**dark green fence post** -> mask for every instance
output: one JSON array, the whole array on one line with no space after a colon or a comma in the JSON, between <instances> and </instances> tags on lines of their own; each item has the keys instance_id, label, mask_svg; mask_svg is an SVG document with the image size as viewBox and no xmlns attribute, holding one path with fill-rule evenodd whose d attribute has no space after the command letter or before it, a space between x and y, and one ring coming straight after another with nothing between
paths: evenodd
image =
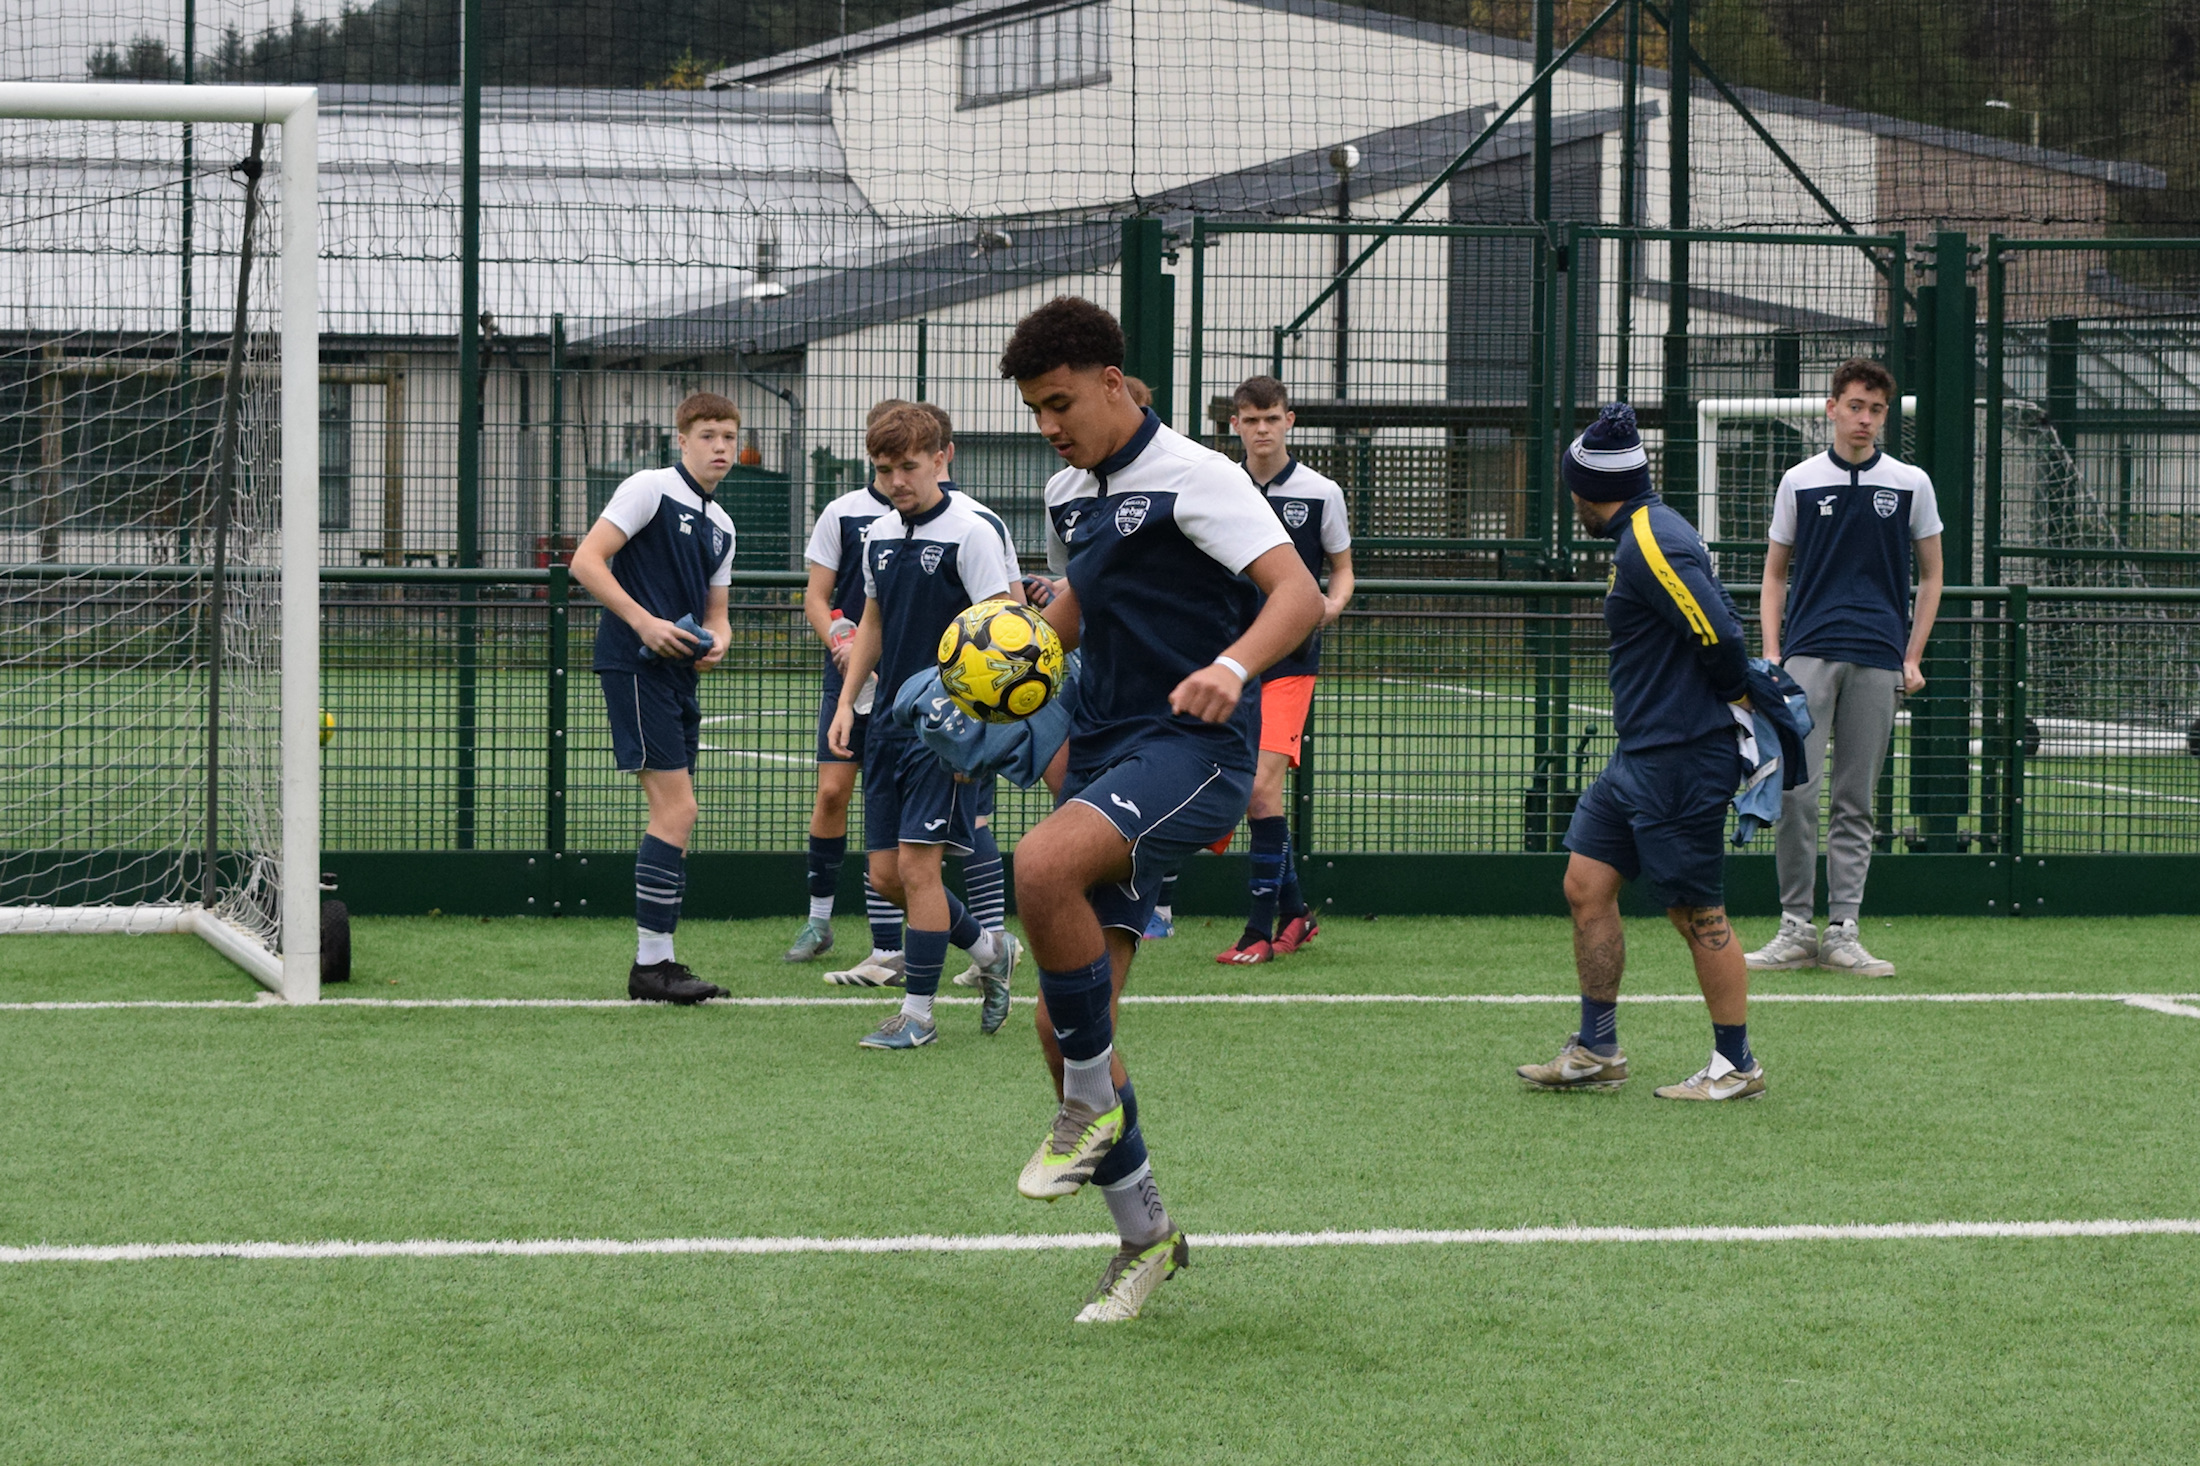
<instances>
[{"instance_id":1,"label":"dark green fence post","mask_svg":"<svg viewBox=\"0 0 2200 1466\"><path fill-rule=\"evenodd\" d=\"M929 360L928 319L920 317L915 324L915 364L914 401L921 403L927 401Z\"/></svg>"},{"instance_id":2,"label":"dark green fence post","mask_svg":"<svg viewBox=\"0 0 2200 1466\"><path fill-rule=\"evenodd\" d=\"M1929 361L1919 371L1919 459L1932 477L1945 524L1943 539L1946 580L1951 586L1974 583L1973 522L1976 292L1967 285L1968 239L1961 231L1943 231L1934 238L1934 285L1920 309L1928 324L1920 334ZM1945 606L1926 652L1926 689L1911 707L1911 798L1928 852L1951 853L1964 848L1959 831L1970 804L1968 744L1976 615L1972 602L1962 601Z\"/></svg>"},{"instance_id":3,"label":"dark green fence post","mask_svg":"<svg viewBox=\"0 0 2200 1466\"><path fill-rule=\"evenodd\" d=\"M567 842L567 752L570 572L566 565L554 560L550 566L547 600L547 716L545 770L544 846L551 863L551 910L556 913L560 896L559 867Z\"/></svg>"},{"instance_id":4,"label":"dark green fence post","mask_svg":"<svg viewBox=\"0 0 2200 1466\"><path fill-rule=\"evenodd\" d=\"M1982 584L1997 585L2001 583L2000 549L2002 536L2004 427L2006 410L2005 353L2005 265L2000 234L1989 236L1986 263L1987 289L1985 451L1985 469L1983 515Z\"/></svg>"},{"instance_id":5,"label":"dark green fence post","mask_svg":"<svg viewBox=\"0 0 2200 1466\"><path fill-rule=\"evenodd\" d=\"M1664 499L1693 523L1699 519L1697 503L1696 427L1691 401L1689 342L1691 303L1690 240L1677 231L1668 242L1668 324L1664 342L1662 485ZM1669 41L1668 156L1669 228L1684 232L1691 227L1690 105L1692 74L1689 62L1692 25L1689 0L1672 0L1667 25Z\"/></svg>"},{"instance_id":6,"label":"dark green fence post","mask_svg":"<svg viewBox=\"0 0 2200 1466\"><path fill-rule=\"evenodd\" d=\"M479 304L480 222L480 112L483 44L481 0L463 0L461 47L461 143L459 365L456 558L459 568L478 568L481 383ZM470 583L460 587L456 629L455 844L461 850L474 848L476 818L477 636L476 588Z\"/></svg>"},{"instance_id":7,"label":"dark green fence post","mask_svg":"<svg viewBox=\"0 0 2200 1466\"><path fill-rule=\"evenodd\" d=\"M2025 854L2026 744L2029 643L2028 585L2018 584L2009 587L2008 620L2009 641L2004 756L2007 788L2003 847L2013 863ZM2013 880L2011 895L2014 900L2018 887Z\"/></svg>"},{"instance_id":8,"label":"dark green fence post","mask_svg":"<svg viewBox=\"0 0 2200 1466\"><path fill-rule=\"evenodd\" d=\"M1207 243L1204 220L1194 217L1190 242L1191 258L1191 297L1187 371L1188 375L1188 421L1183 425L1189 430L1186 435L1201 443L1208 442L1210 432L1204 393L1203 355L1204 351L1204 256Z\"/></svg>"},{"instance_id":9,"label":"dark green fence post","mask_svg":"<svg viewBox=\"0 0 2200 1466\"><path fill-rule=\"evenodd\" d=\"M1125 372L1143 379L1152 394L1154 410L1165 423L1173 420L1173 278L1164 271L1165 239L1163 222L1156 217L1126 219L1122 224L1120 319L1126 338Z\"/></svg>"}]
</instances>

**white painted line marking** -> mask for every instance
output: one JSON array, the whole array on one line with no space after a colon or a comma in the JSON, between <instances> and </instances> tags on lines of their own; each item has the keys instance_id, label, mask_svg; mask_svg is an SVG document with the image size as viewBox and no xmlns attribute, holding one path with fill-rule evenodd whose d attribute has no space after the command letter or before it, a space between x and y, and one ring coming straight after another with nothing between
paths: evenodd
<instances>
[{"instance_id":1,"label":"white painted line marking","mask_svg":"<svg viewBox=\"0 0 2200 1466\"><path fill-rule=\"evenodd\" d=\"M191 1243L0 1247L0 1264L130 1262L168 1260L312 1261L383 1258L536 1257L708 1254L750 1255L1040 1252L1110 1248L1119 1240L1111 1234L910 1235L894 1237L714 1237L633 1239L450 1240ZM1625 1243L1708 1243L2088 1238L2151 1235L2200 1235L2200 1219L2157 1219L2017 1222L2011 1221L1815 1225L1644 1227L1535 1227L1504 1229L1429 1229L1193 1234L1189 1240L1203 1248L1241 1249Z\"/></svg>"},{"instance_id":2,"label":"white painted line marking","mask_svg":"<svg viewBox=\"0 0 2200 1466\"><path fill-rule=\"evenodd\" d=\"M2178 1001L2173 996L2133 995L2124 1000L2128 1006L2170 1015L2200 1018L2200 1008Z\"/></svg>"},{"instance_id":3,"label":"white painted line marking","mask_svg":"<svg viewBox=\"0 0 2200 1466\"><path fill-rule=\"evenodd\" d=\"M2150 801L2200 805L2200 797L2196 797L2166 793L2116 784L2069 778L2057 777L2049 779L2052 783L2143 798Z\"/></svg>"},{"instance_id":4,"label":"white painted line marking","mask_svg":"<svg viewBox=\"0 0 2200 1466\"><path fill-rule=\"evenodd\" d=\"M2185 1009L2179 1004L2200 1002L2200 993L2016 992L1904 993L1752 993L1751 1003L1840 1004L1986 1004L2056 1002L2115 1003L2198 1017L2200 1009ZM1397 1005L1572 1005L1579 1001L1573 994L1395 994L1242 993L1238 994L1125 994L1120 1002L1136 1006ZM332 997L310 1006L380 1009L600 1009L642 1012L665 1006L614 998L384 998ZM136 1000L36 1001L0 1003L0 1012L139 1010L295 1010L270 993L251 1000ZM844 1008L900 1002L897 990L880 989L875 996L742 996L708 1000L703 1007L786 1008ZM1697 993L1623 995L1622 1005L1695 1005L1702 1001ZM937 1003L977 1007L982 999L941 994Z\"/></svg>"}]
</instances>

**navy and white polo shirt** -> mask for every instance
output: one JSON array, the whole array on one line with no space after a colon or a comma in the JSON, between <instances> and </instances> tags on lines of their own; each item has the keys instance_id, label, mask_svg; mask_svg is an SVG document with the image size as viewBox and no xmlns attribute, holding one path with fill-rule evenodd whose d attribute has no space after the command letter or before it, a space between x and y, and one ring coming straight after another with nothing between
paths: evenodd
<instances>
[{"instance_id":1,"label":"navy and white polo shirt","mask_svg":"<svg viewBox=\"0 0 2200 1466\"><path fill-rule=\"evenodd\" d=\"M1303 563L1319 584L1326 557L1349 550L1351 543L1343 491L1336 482L1290 458L1277 476L1266 484L1257 484L1288 534ZM1318 672L1321 636L1318 628L1308 640L1264 673L1262 682L1290 676L1314 675Z\"/></svg>"},{"instance_id":2,"label":"navy and white polo shirt","mask_svg":"<svg viewBox=\"0 0 2200 1466\"><path fill-rule=\"evenodd\" d=\"M861 568L863 535L876 518L893 513L891 502L872 485L836 497L819 513L806 550L807 562L835 571L836 577L829 604L842 612L852 626L860 621L866 596ZM842 683L841 672L828 652L825 656L824 682L827 693L836 694Z\"/></svg>"},{"instance_id":3,"label":"navy and white polo shirt","mask_svg":"<svg viewBox=\"0 0 2200 1466\"><path fill-rule=\"evenodd\" d=\"M953 492L969 507L993 527L1000 540L1005 570L1011 584L1020 584L1023 574L1019 559L1011 536L1003 520L995 513L951 480L942 480L942 490Z\"/></svg>"},{"instance_id":4,"label":"navy and white polo shirt","mask_svg":"<svg viewBox=\"0 0 2200 1466\"><path fill-rule=\"evenodd\" d=\"M1894 670L1901 669L1910 629L1912 541L1943 533L1931 479L1923 470L1878 452L1863 464L1850 464L1830 449L1787 471L1777 490L1769 538L1793 550L1781 640L1781 653Z\"/></svg>"},{"instance_id":5,"label":"navy and white polo shirt","mask_svg":"<svg viewBox=\"0 0 2200 1466\"><path fill-rule=\"evenodd\" d=\"M1244 771L1254 768L1258 728L1258 688L1249 688L1230 721L1214 726L1171 712L1168 696L1185 677L1211 663L1243 634L1259 611L1260 593L1241 573L1253 560L1291 539L1238 464L1169 430L1149 408L1142 427L1123 449L1092 470L1065 468L1048 482L1049 565L1066 574L1081 607L1083 663L1080 702L1071 731L1071 771L1085 774L1103 769L1157 736L1199 739L1218 766Z\"/></svg>"},{"instance_id":6,"label":"navy and white polo shirt","mask_svg":"<svg viewBox=\"0 0 2200 1466\"><path fill-rule=\"evenodd\" d=\"M975 602L1008 595L1011 582L1005 569L1001 531L964 496L947 490L938 505L912 517L890 512L871 521L862 547L866 596L879 603L883 636L877 671L883 704L913 672L936 665L939 640L954 616Z\"/></svg>"},{"instance_id":7,"label":"navy and white polo shirt","mask_svg":"<svg viewBox=\"0 0 2200 1466\"><path fill-rule=\"evenodd\" d=\"M627 543L609 560L611 571L622 589L652 615L673 622L689 614L700 620L706 612L710 588L730 585L735 543L734 525L725 510L700 488L681 464L632 474L618 488L600 516L627 535ZM592 663L593 670L631 672L645 664L638 635L607 608L598 631Z\"/></svg>"}]
</instances>

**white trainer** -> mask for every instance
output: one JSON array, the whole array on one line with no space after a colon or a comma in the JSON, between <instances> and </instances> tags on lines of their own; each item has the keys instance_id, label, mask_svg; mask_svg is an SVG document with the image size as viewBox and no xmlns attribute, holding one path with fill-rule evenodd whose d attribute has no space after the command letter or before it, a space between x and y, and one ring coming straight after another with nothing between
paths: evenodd
<instances>
[{"instance_id":1,"label":"white trainer","mask_svg":"<svg viewBox=\"0 0 2200 1466\"><path fill-rule=\"evenodd\" d=\"M1829 922L1816 959L1817 968L1862 977L1894 977L1896 970L1893 963L1872 956L1861 943L1856 919Z\"/></svg>"},{"instance_id":2,"label":"white trainer","mask_svg":"<svg viewBox=\"0 0 2200 1466\"><path fill-rule=\"evenodd\" d=\"M900 987L904 985L905 954L897 952L890 954L882 959L869 956L852 968L824 973L822 981L831 985L861 987Z\"/></svg>"},{"instance_id":3,"label":"white trainer","mask_svg":"<svg viewBox=\"0 0 2200 1466\"><path fill-rule=\"evenodd\" d=\"M1746 968L1753 971L1783 971L1804 969L1822 965L1819 960L1821 944L1817 930L1810 921L1783 915L1777 933L1763 947L1745 955Z\"/></svg>"}]
</instances>

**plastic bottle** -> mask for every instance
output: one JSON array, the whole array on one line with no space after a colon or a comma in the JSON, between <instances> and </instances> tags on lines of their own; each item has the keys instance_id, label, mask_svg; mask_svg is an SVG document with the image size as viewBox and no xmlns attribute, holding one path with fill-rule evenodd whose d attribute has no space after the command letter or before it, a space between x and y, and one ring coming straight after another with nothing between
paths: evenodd
<instances>
[{"instance_id":1,"label":"plastic bottle","mask_svg":"<svg viewBox=\"0 0 2200 1466\"><path fill-rule=\"evenodd\" d=\"M854 638L857 628L840 609L834 608L830 613L830 646L836 649ZM877 687L877 674L872 672L854 702L854 711L860 715L868 715L874 707Z\"/></svg>"}]
</instances>

